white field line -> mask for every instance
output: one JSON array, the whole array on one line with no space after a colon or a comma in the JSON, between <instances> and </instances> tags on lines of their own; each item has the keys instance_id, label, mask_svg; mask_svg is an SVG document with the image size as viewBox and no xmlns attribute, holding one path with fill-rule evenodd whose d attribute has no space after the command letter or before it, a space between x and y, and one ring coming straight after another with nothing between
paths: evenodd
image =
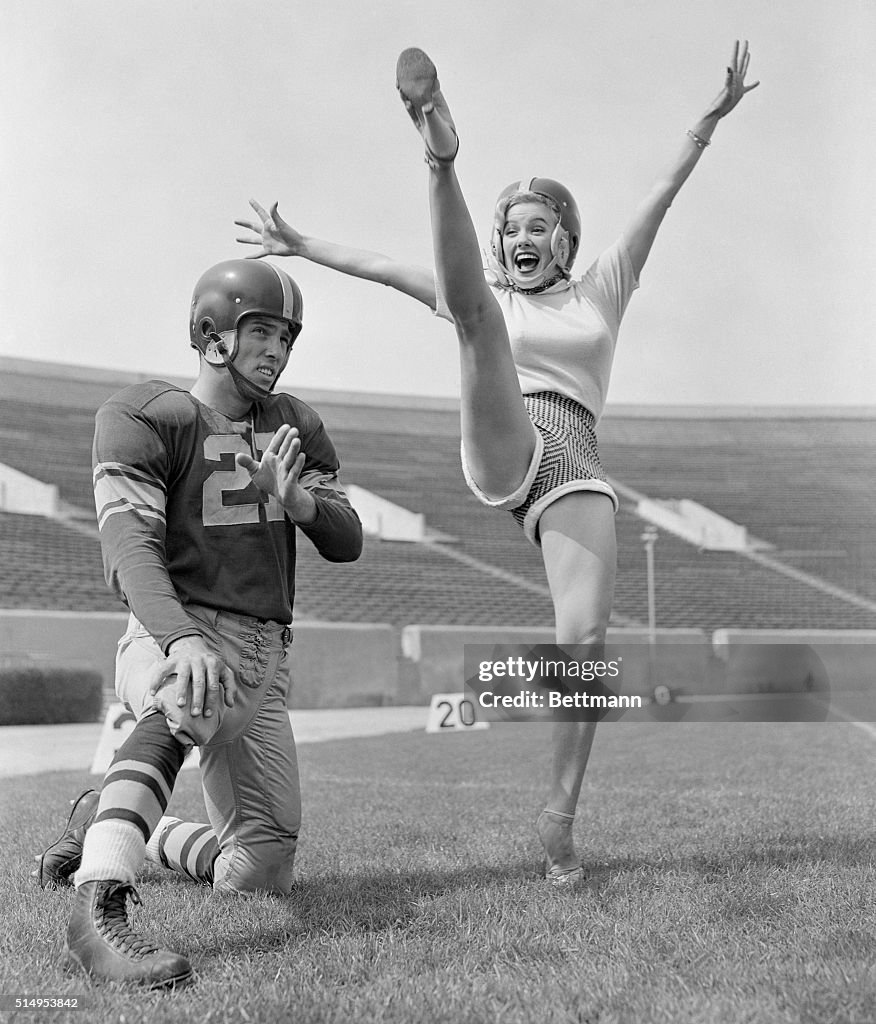
<instances>
[{"instance_id":1,"label":"white field line","mask_svg":"<svg viewBox=\"0 0 876 1024\"><path fill-rule=\"evenodd\" d=\"M872 723L859 721L835 707L830 707L830 713L840 718L844 721L858 728L871 738L872 740L876 741L876 726Z\"/></svg>"}]
</instances>

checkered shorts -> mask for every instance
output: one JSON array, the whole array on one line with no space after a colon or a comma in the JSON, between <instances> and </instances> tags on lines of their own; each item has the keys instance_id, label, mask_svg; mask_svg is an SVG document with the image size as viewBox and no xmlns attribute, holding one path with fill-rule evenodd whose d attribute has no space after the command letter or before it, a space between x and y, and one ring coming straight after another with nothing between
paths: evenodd
<instances>
[{"instance_id":1,"label":"checkered shorts","mask_svg":"<svg viewBox=\"0 0 876 1024\"><path fill-rule=\"evenodd\" d=\"M514 493L502 499L494 500L485 496L470 475L463 451L463 469L467 483L479 499L489 506L508 510L533 544L539 545L538 522L545 509L562 495L576 491L595 491L610 496L616 512L618 505L617 496L607 480L599 459L593 414L573 399L557 393L547 391L524 395L523 399L536 431L536 448L524 479Z\"/></svg>"}]
</instances>

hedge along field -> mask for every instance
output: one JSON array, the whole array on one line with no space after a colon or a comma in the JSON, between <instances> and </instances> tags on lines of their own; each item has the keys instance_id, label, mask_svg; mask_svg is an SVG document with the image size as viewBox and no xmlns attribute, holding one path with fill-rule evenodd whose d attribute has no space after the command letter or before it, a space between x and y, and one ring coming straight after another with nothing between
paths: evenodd
<instances>
[{"instance_id":1,"label":"hedge along field","mask_svg":"<svg viewBox=\"0 0 876 1024\"><path fill-rule=\"evenodd\" d=\"M297 864L298 885L290 897L213 897L210 891L164 871L148 871L139 888L145 904L132 914L137 930L191 957L199 974L195 986L163 996L92 983L61 968L70 892L41 892L30 875L33 853L56 834L71 798L90 776L64 772L2 781L0 839L7 869L0 880L0 994L79 995L87 1012L54 1011L46 1020L88 1022L358 1022L565 1021L592 1024L774 1024L876 1021L876 933L872 779L876 746L868 734L847 723L700 725L607 723L600 727L575 831L589 880L573 892L553 892L540 877L539 847L533 829L549 761L549 726L496 724L486 731L446 735L408 734L307 745L300 748L305 817ZM170 812L204 819L196 771L182 773Z\"/></svg>"},{"instance_id":2,"label":"hedge along field","mask_svg":"<svg viewBox=\"0 0 876 1024\"><path fill-rule=\"evenodd\" d=\"M0 725L75 723L99 721L104 699L102 675L91 669L21 664L0 665Z\"/></svg>"}]
</instances>

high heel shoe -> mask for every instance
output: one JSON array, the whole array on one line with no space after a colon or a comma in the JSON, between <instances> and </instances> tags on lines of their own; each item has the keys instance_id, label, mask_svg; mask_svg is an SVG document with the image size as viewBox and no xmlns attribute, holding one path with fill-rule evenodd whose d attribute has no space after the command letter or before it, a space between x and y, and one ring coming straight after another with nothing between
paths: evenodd
<instances>
[{"instance_id":1,"label":"high heel shoe","mask_svg":"<svg viewBox=\"0 0 876 1024\"><path fill-rule=\"evenodd\" d=\"M574 815L545 808L540 814L536 822L536 829L545 852L545 878L554 887L566 887L575 885L583 880L583 869L580 863L569 864L577 860L572 837L572 829Z\"/></svg>"},{"instance_id":2,"label":"high heel shoe","mask_svg":"<svg viewBox=\"0 0 876 1024\"><path fill-rule=\"evenodd\" d=\"M426 150L426 162L433 167L452 164L458 152L459 140L449 109L441 91L434 62L421 50L416 48L408 48L401 53L397 62L396 85L409 115L423 138Z\"/></svg>"}]
</instances>

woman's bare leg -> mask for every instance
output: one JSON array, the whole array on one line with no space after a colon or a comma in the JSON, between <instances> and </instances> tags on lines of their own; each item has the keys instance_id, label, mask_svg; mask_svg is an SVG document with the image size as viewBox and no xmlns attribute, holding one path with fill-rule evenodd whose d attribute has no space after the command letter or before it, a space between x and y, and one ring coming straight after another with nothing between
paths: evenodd
<instances>
[{"instance_id":1,"label":"woman's bare leg","mask_svg":"<svg viewBox=\"0 0 876 1024\"><path fill-rule=\"evenodd\" d=\"M523 402L504 319L484 277L477 237L453 165L457 145L455 129L430 60L420 51L406 51L399 61L399 89L426 143L430 178L430 204L436 272L441 292L453 317L460 346L462 433L471 475L489 497L500 498L512 493L523 480L535 447L535 432ZM609 497L591 492L575 492L556 501L543 513L540 526L542 551L555 609L557 644L591 644L594 661L602 654L613 595L616 559L613 509ZM562 876L578 867L570 829L595 732L595 724L574 722L555 725L552 779L547 811L539 820L539 831L551 867Z\"/></svg>"},{"instance_id":2,"label":"woman's bare leg","mask_svg":"<svg viewBox=\"0 0 876 1024\"><path fill-rule=\"evenodd\" d=\"M455 154L456 133L432 63L421 51L405 51L399 62L399 89L427 145L430 183L429 188L434 255L439 287L454 321L459 342L461 367L461 432L471 475L488 497L500 499L512 493L523 480L535 449L535 432L523 402L503 315L485 280L477 236L455 172L452 155L435 158L435 154Z\"/></svg>"},{"instance_id":3,"label":"woman's bare leg","mask_svg":"<svg viewBox=\"0 0 876 1024\"><path fill-rule=\"evenodd\" d=\"M613 506L608 496L594 492L574 492L560 498L546 509L540 520L540 533L543 557L555 610L557 643L588 645L587 660L603 660L606 633L612 605L616 567L616 543ZM555 877L573 872L580 865L572 841L572 824L596 729L595 722L559 722L554 725L552 777L546 809L539 818L538 828L550 869Z\"/></svg>"}]
</instances>

